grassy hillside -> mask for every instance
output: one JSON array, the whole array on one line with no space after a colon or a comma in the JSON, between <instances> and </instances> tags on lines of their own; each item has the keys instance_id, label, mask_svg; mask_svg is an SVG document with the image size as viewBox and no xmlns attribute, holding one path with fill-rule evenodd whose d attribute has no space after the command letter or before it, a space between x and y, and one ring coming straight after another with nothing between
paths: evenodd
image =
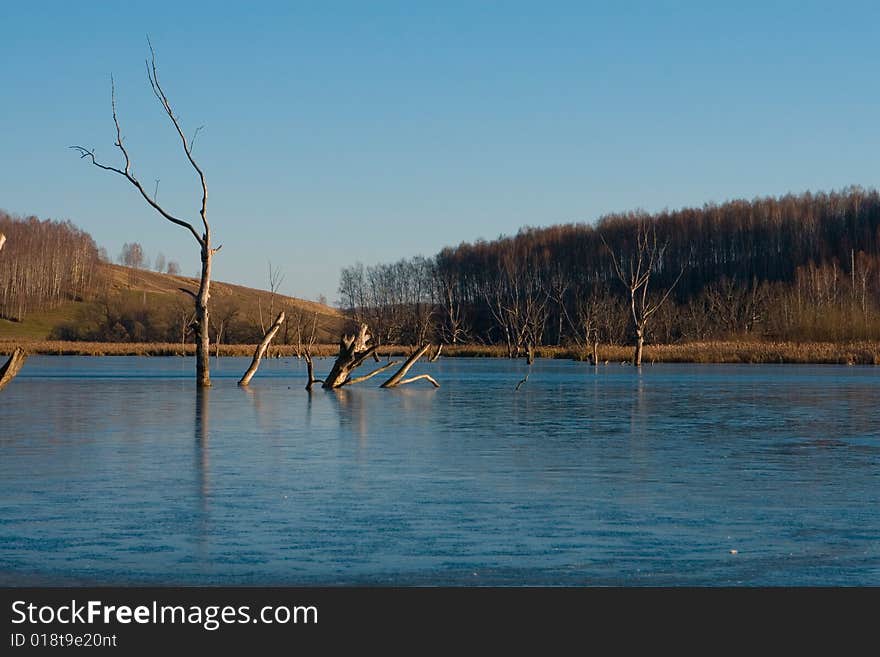
<instances>
[{"instance_id":1,"label":"grassy hillside","mask_svg":"<svg viewBox=\"0 0 880 657\"><path fill-rule=\"evenodd\" d=\"M199 279L128 268L123 266L103 264L100 289L94 290L94 299L89 301L68 301L51 310L29 313L21 323L0 319L0 341L38 341L50 339L55 329L63 325L79 322L82 318L101 310L102 300L110 296L153 309L166 310L191 305L191 298L179 289L183 288L196 293ZM317 316L317 341L332 343L337 341L345 320L337 310L319 303L282 295L273 296L270 292L222 282L213 282L211 288L212 306L219 313L222 309L235 308L237 321L260 326L260 316L266 325L271 324L270 307L275 314L284 307L289 323L302 322L310 331L312 319Z\"/></svg>"}]
</instances>

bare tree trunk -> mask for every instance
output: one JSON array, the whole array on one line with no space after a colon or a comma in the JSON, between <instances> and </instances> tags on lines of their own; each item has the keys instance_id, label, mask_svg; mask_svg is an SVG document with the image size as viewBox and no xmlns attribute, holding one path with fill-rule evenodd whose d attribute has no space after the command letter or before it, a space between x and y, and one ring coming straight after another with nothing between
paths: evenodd
<instances>
[{"instance_id":1,"label":"bare tree trunk","mask_svg":"<svg viewBox=\"0 0 880 657\"><path fill-rule=\"evenodd\" d=\"M427 352L430 347L430 343L427 343L412 354L396 373L389 379L380 386L383 388L391 388L406 384L417 380L426 379L430 381L436 388L440 386L433 378L426 374L421 375L408 379L403 379L411 367Z\"/></svg>"},{"instance_id":2,"label":"bare tree trunk","mask_svg":"<svg viewBox=\"0 0 880 657\"><path fill-rule=\"evenodd\" d=\"M239 386L247 386L259 367L260 361L265 353L271 341L280 329L285 319L285 312L281 311L273 324L266 333L263 339L256 349L250 366L238 383Z\"/></svg>"},{"instance_id":3,"label":"bare tree trunk","mask_svg":"<svg viewBox=\"0 0 880 657\"><path fill-rule=\"evenodd\" d=\"M375 354L377 346L366 346L370 339L367 324L360 324L358 335L350 336L343 336L340 343L339 353L331 371L323 382L322 387L326 389L333 389L341 387L349 380L351 372L358 367L368 358Z\"/></svg>"},{"instance_id":4,"label":"bare tree trunk","mask_svg":"<svg viewBox=\"0 0 880 657\"><path fill-rule=\"evenodd\" d=\"M433 356L429 359L429 362L435 362L439 359L443 347L443 343L439 343L436 351Z\"/></svg>"},{"instance_id":5,"label":"bare tree trunk","mask_svg":"<svg viewBox=\"0 0 880 657\"><path fill-rule=\"evenodd\" d=\"M308 381L306 386L306 390L310 393L315 383L324 383L324 381L315 378L314 373L314 366L312 356L309 348L304 355L307 365L308 377Z\"/></svg>"},{"instance_id":6,"label":"bare tree trunk","mask_svg":"<svg viewBox=\"0 0 880 657\"><path fill-rule=\"evenodd\" d=\"M598 365L599 361L598 360L598 340L594 339L592 345L592 365Z\"/></svg>"},{"instance_id":7,"label":"bare tree trunk","mask_svg":"<svg viewBox=\"0 0 880 657\"><path fill-rule=\"evenodd\" d=\"M640 367L642 363L642 359L644 339L644 333L643 329L637 329L636 344L634 350L634 355L633 364L638 367Z\"/></svg>"},{"instance_id":8,"label":"bare tree trunk","mask_svg":"<svg viewBox=\"0 0 880 657\"><path fill-rule=\"evenodd\" d=\"M0 366L0 391L14 378L21 369L26 359L26 352L20 347L16 347L11 356L4 365ZM0 242L1 247L3 242Z\"/></svg>"},{"instance_id":9,"label":"bare tree trunk","mask_svg":"<svg viewBox=\"0 0 880 657\"><path fill-rule=\"evenodd\" d=\"M200 285L196 300L197 319L199 327L199 335L196 348L196 354L197 384L201 387L211 387L209 368L210 345L208 301L210 297L211 266L213 254L207 239L207 231L201 250L202 267Z\"/></svg>"}]
</instances>

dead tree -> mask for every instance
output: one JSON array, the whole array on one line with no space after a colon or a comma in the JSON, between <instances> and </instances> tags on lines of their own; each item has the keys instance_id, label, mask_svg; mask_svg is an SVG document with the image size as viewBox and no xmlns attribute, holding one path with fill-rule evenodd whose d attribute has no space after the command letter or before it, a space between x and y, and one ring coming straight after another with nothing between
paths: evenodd
<instances>
[{"instance_id":1,"label":"dead tree","mask_svg":"<svg viewBox=\"0 0 880 657\"><path fill-rule=\"evenodd\" d=\"M305 345L303 343L302 320L302 311L297 311L297 355L303 356L307 364L308 378L306 389L310 393L315 383L324 383L324 381L316 378L314 374L314 365L312 355L312 349L316 340L317 313L314 313L310 335Z\"/></svg>"},{"instance_id":2,"label":"dead tree","mask_svg":"<svg viewBox=\"0 0 880 657\"><path fill-rule=\"evenodd\" d=\"M423 374L406 379L402 378L407 374L409 370L421 357L425 355L430 347L430 342L426 344L414 352L393 376L380 386L383 388L392 388L411 383L415 381L424 379L429 381L435 387L440 387L438 382L434 378L427 374Z\"/></svg>"},{"instance_id":3,"label":"dead tree","mask_svg":"<svg viewBox=\"0 0 880 657\"><path fill-rule=\"evenodd\" d=\"M371 337L366 324L361 324L356 335L343 336L340 342L340 346L336 361L323 383L322 387L326 389L336 389L346 384L350 378L351 372L361 365L364 361L372 356L379 349L377 345L368 346Z\"/></svg>"},{"instance_id":4,"label":"dead tree","mask_svg":"<svg viewBox=\"0 0 880 657\"><path fill-rule=\"evenodd\" d=\"M441 354L443 346L443 343L438 343L437 349L436 350L433 356L430 357L429 362L436 362L439 358Z\"/></svg>"},{"instance_id":5,"label":"dead tree","mask_svg":"<svg viewBox=\"0 0 880 657\"><path fill-rule=\"evenodd\" d=\"M317 379L314 374L314 366L312 357L309 351L305 356L306 364L307 362L308 378L306 389L310 393L316 383L324 383L325 380Z\"/></svg>"},{"instance_id":6,"label":"dead tree","mask_svg":"<svg viewBox=\"0 0 880 657\"><path fill-rule=\"evenodd\" d=\"M26 359L26 353L22 348L16 347L7 362L0 367L0 391L16 376L23 366ZM0 252L6 241L5 235L0 232Z\"/></svg>"},{"instance_id":7,"label":"dead tree","mask_svg":"<svg viewBox=\"0 0 880 657\"><path fill-rule=\"evenodd\" d=\"M196 380L198 386L207 387L211 385L209 370L210 338L209 307L212 258L221 247L212 248L211 231L207 216L208 189L205 176L193 155L193 145L200 128L196 130L191 139L187 138L159 81L155 54L150 43L150 60L146 62L149 83L155 96L170 120L181 141L184 154L198 176L201 188L201 200L199 212L201 227L201 234L193 224L172 214L157 203L156 195L150 196L132 170L131 158L125 144L116 108L115 85L111 77L111 99L112 115L116 130L115 146L121 151L124 162L121 168L104 164L97 160L94 149L88 149L82 146L71 146L83 158L87 158L97 167L124 177L140 194L149 205L168 221L189 231L199 245L201 262L201 275L198 293L187 292L193 297L198 331L198 339L196 345Z\"/></svg>"},{"instance_id":8,"label":"dead tree","mask_svg":"<svg viewBox=\"0 0 880 657\"><path fill-rule=\"evenodd\" d=\"M350 374L366 360L375 354L378 345L369 346L370 334L366 324L361 324L356 335L342 336L338 355L331 371L322 383L324 389L336 389L366 381L396 365L396 361L388 362L365 375L353 378ZM429 343L416 350L390 379L381 385L382 388L390 388L424 379L428 380L436 387L440 386L433 378L426 374L407 379L403 378L412 366L416 362L431 348ZM307 389L315 382L310 357L306 360L309 367L309 382Z\"/></svg>"},{"instance_id":9,"label":"dead tree","mask_svg":"<svg viewBox=\"0 0 880 657\"><path fill-rule=\"evenodd\" d=\"M0 366L0 391L16 376L23 366L26 359L26 352L20 347L16 347L10 357L4 365Z\"/></svg>"},{"instance_id":10,"label":"dead tree","mask_svg":"<svg viewBox=\"0 0 880 657\"><path fill-rule=\"evenodd\" d=\"M279 289L284 280L285 276L280 268L273 268L271 261L268 262L268 281L270 293L270 298L269 302L268 315L267 319L274 313L274 309ZM261 330L266 333L268 329L265 325L262 310L262 300L258 297L258 304L259 322ZM268 352L268 356L271 357L271 348Z\"/></svg>"},{"instance_id":11,"label":"dead tree","mask_svg":"<svg viewBox=\"0 0 880 657\"><path fill-rule=\"evenodd\" d=\"M617 257L602 235L602 239L611 257L614 270L618 278L627 290L635 338L633 364L637 367L641 366L644 341L648 320L658 310L671 294L684 272L683 267L674 282L658 300L650 301L648 293L651 276L656 272L661 263L663 253L669 244L658 245L655 225L647 220L640 220L636 226L636 248L626 256Z\"/></svg>"},{"instance_id":12,"label":"dead tree","mask_svg":"<svg viewBox=\"0 0 880 657\"><path fill-rule=\"evenodd\" d=\"M247 386L259 367L260 362L266 351L271 341L280 329L285 319L285 312L281 311L273 324L266 333L261 342L256 349L250 366L238 383L239 386Z\"/></svg>"}]
</instances>

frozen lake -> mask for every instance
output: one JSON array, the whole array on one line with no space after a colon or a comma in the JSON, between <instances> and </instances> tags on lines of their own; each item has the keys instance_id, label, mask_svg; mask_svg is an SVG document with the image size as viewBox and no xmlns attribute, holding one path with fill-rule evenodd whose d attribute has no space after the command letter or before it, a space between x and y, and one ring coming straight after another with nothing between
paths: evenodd
<instances>
[{"instance_id":1,"label":"frozen lake","mask_svg":"<svg viewBox=\"0 0 880 657\"><path fill-rule=\"evenodd\" d=\"M443 386L436 390L423 381L395 390L378 389L381 377L340 392L304 391L305 365L294 359L265 361L248 391L235 386L248 359L212 359L214 388L197 395L192 358L33 357L0 396L0 584L521 585L880 585L880 368L779 365L653 365L641 369L539 359L526 385L514 393L526 364L502 359L448 359L417 365L410 373L431 372ZM325 374L331 361L319 360L316 369Z\"/></svg>"}]
</instances>

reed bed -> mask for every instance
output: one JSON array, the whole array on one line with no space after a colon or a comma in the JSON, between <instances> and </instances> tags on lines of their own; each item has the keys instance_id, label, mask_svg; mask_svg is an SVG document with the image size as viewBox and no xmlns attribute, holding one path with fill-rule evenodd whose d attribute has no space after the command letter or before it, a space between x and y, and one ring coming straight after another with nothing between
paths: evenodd
<instances>
[{"instance_id":1,"label":"reed bed","mask_svg":"<svg viewBox=\"0 0 880 657\"><path fill-rule=\"evenodd\" d=\"M780 363L871 365L880 365L880 341L864 341L837 343L823 342L708 341L661 345L645 345L642 363L750 363L757 364ZM0 353L10 354L16 346L23 346L29 354L105 356L194 356L196 345L173 343L113 343L50 341L22 341L0 340ZM507 357L507 350L503 346L471 345L445 345L442 352L442 357ZM629 362L632 358L632 348L624 345L600 345L598 351L599 363L614 363ZM565 347L544 346L536 350L536 357L580 360L585 361L589 358L587 351ZM238 344L234 345L220 345L219 356L251 356L257 345ZM296 345L271 345L270 357L295 357L299 354ZM379 347L379 357L409 355L413 346L389 346ZM312 346L312 354L317 357L336 356L338 344L320 344ZM218 351L212 346L212 357Z\"/></svg>"}]
</instances>

